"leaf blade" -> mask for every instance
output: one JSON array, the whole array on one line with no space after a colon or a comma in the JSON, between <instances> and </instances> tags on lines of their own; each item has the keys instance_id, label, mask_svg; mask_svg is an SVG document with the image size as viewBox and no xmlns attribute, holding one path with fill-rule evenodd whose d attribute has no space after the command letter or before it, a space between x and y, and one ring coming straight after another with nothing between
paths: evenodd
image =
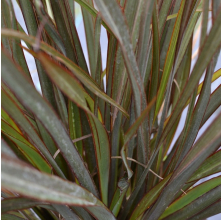
<instances>
[{"instance_id":1,"label":"leaf blade","mask_svg":"<svg viewBox=\"0 0 221 220\"><path fill-rule=\"evenodd\" d=\"M116 107L121 111L122 111L124 115L128 117L128 113L117 103L103 92L100 90L99 86L95 83L91 77L75 64L73 62L50 46L43 42L41 42L40 47L42 50L56 58L59 61L66 65L82 83L90 90L102 99L109 103L110 104ZM5 29L3 30L2 28L2 35L15 38L21 39L28 43L32 45L35 45L35 38L22 33L10 30Z\"/></svg>"},{"instance_id":2,"label":"leaf blade","mask_svg":"<svg viewBox=\"0 0 221 220\"><path fill-rule=\"evenodd\" d=\"M12 61L2 52L2 60L4 60L4 65L2 65L2 76L3 80L10 88L16 95L19 100L23 103L23 105L30 109L33 113L43 124L53 137L65 159L68 161L73 173L74 173L82 185L96 195L97 195L97 191L95 187L91 177L82 159L79 155L69 136L66 131L61 122L58 118L55 113L47 103L34 88L30 83L24 76L16 67Z\"/></svg>"}]
</instances>

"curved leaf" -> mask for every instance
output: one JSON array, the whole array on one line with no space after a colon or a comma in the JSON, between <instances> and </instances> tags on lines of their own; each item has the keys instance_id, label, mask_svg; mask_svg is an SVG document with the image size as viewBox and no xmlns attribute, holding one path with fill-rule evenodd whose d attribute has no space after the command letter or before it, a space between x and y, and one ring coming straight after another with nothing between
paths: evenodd
<instances>
[{"instance_id":1,"label":"curved leaf","mask_svg":"<svg viewBox=\"0 0 221 220\"><path fill-rule=\"evenodd\" d=\"M203 73L206 68L219 47L221 43L221 39L217 36L221 36L221 25L220 27L221 11L217 16L216 20L207 38L206 39L204 44L200 55L193 69L188 82L184 88L182 94L179 96L181 97L175 106L167 125L165 128L163 133L161 139L162 140L166 137L171 128L176 121L178 117L181 113L187 101L197 85L198 82Z\"/></svg>"},{"instance_id":2,"label":"curved leaf","mask_svg":"<svg viewBox=\"0 0 221 220\"><path fill-rule=\"evenodd\" d=\"M45 69L47 73L51 79L59 88L64 94L69 95L69 98L73 101L80 107L86 111L86 112L91 113L87 106L86 100L85 100L83 88L73 75L60 65L52 60L49 56L41 52L38 55L38 57Z\"/></svg>"},{"instance_id":3,"label":"curved leaf","mask_svg":"<svg viewBox=\"0 0 221 220\"><path fill-rule=\"evenodd\" d=\"M208 192L214 188L220 185L221 185L221 177L217 177L207 181L197 186L190 190L185 195L181 197L169 206L161 216L160 219L163 219L179 210L181 210L187 205L191 203L198 198L204 194Z\"/></svg>"},{"instance_id":4,"label":"curved leaf","mask_svg":"<svg viewBox=\"0 0 221 220\"><path fill-rule=\"evenodd\" d=\"M17 160L12 159L3 155L2 160L2 186L13 191L17 192L22 195L36 199L42 201L67 205L75 205L87 207L95 216L99 215L103 215L107 219L115 219L111 213L104 205L101 201L97 199L94 195L78 185L74 183L63 180L60 178L55 176L51 176L40 172L29 167L25 164ZM87 206L91 206L90 208Z\"/></svg>"},{"instance_id":5,"label":"curved leaf","mask_svg":"<svg viewBox=\"0 0 221 220\"><path fill-rule=\"evenodd\" d=\"M89 122L91 129L93 135L92 135L94 143L98 171L100 186L101 198L105 205L107 205L108 201L108 186L109 182L110 162L110 147L107 132L106 130L100 122L99 120L94 117L92 117L88 115Z\"/></svg>"},{"instance_id":6,"label":"curved leaf","mask_svg":"<svg viewBox=\"0 0 221 220\"><path fill-rule=\"evenodd\" d=\"M42 156L38 150L32 145L20 134L9 125L5 122L2 119L1 128L3 133L13 141L24 154L31 163L40 170L45 172L47 173L51 173L51 167L47 162Z\"/></svg>"},{"instance_id":7,"label":"curved leaf","mask_svg":"<svg viewBox=\"0 0 221 220\"><path fill-rule=\"evenodd\" d=\"M189 182L195 181L201 179L205 177L216 173L221 172L221 159L220 161L221 155L221 150L219 150L219 151L215 153L204 161L203 163L196 171L188 181Z\"/></svg>"},{"instance_id":8,"label":"curved leaf","mask_svg":"<svg viewBox=\"0 0 221 220\"><path fill-rule=\"evenodd\" d=\"M127 28L122 12L116 0L111 1L107 0L96 0L95 2L98 7L100 10L102 16L106 22L110 27L119 41L121 45L121 47L127 68L128 74L130 79L131 85L133 89L133 93L135 98L135 108L138 116L140 115L142 110L146 107L146 99L144 95L145 93L143 82L138 68L135 56L133 50L130 38L129 31Z\"/></svg>"},{"instance_id":9,"label":"curved leaf","mask_svg":"<svg viewBox=\"0 0 221 220\"><path fill-rule=\"evenodd\" d=\"M139 203L134 210L130 218L130 220L135 220L147 209L153 204L163 189L164 187L167 183L171 176L172 175L170 175L165 178L158 184L147 193Z\"/></svg>"},{"instance_id":10,"label":"curved leaf","mask_svg":"<svg viewBox=\"0 0 221 220\"><path fill-rule=\"evenodd\" d=\"M4 90L3 89L1 94L2 100L2 106L8 113L22 130L29 138L32 142L41 152L45 157L54 169L57 174L63 178L65 178L65 176L61 169L55 161L47 149L45 145L40 138L35 130L32 126L31 124L24 115L20 108L11 100Z\"/></svg>"},{"instance_id":11,"label":"curved leaf","mask_svg":"<svg viewBox=\"0 0 221 220\"><path fill-rule=\"evenodd\" d=\"M35 10L33 6L32 2L25 0L19 0L18 2L23 15L28 32L30 35L37 36L38 34L38 28L40 27L37 16L35 14ZM38 73L41 89L43 95L49 102L53 107L55 109L56 109L56 105L54 97L53 88L53 86L51 82L47 76L44 70L38 60L35 59L35 61ZM32 45L34 48L38 45L37 40L35 45ZM38 38L41 36L37 37Z\"/></svg>"},{"instance_id":12,"label":"curved leaf","mask_svg":"<svg viewBox=\"0 0 221 220\"><path fill-rule=\"evenodd\" d=\"M23 105L33 112L33 113L51 134L69 165L72 171L79 181L83 186L91 191L94 195L98 195L92 179L84 163L77 150L73 144L63 125L55 113L45 100L41 96L35 89L26 77L20 72L12 61L2 52L2 63L3 61L2 70L2 78L3 80L13 92Z\"/></svg>"},{"instance_id":13,"label":"curved leaf","mask_svg":"<svg viewBox=\"0 0 221 220\"><path fill-rule=\"evenodd\" d=\"M66 70L50 59L42 53L40 53L39 58L45 69L47 73L52 80L61 90L69 98L84 110L88 113L88 116L90 123L91 128L93 135L95 149L97 161L98 169L100 184L102 201L107 205L108 191L109 174L110 164L110 150L108 137L107 133L105 129L101 123L92 113L88 108L84 95L85 93L83 88L71 74Z\"/></svg>"},{"instance_id":14,"label":"curved leaf","mask_svg":"<svg viewBox=\"0 0 221 220\"><path fill-rule=\"evenodd\" d=\"M205 219L210 217L221 213L220 209L221 205L221 199L211 205L200 212L198 213L194 216L188 219L191 220L198 220Z\"/></svg>"},{"instance_id":15,"label":"curved leaf","mask_svg":"<svg viewBox=\"0 0 221 220\"><path fill-rule=\"evenodd\" d=\"M124 136L124 142L123 146L121 150L121 154L123 161L124 164L127 170L128 175L128 179L132 178L133 172L129 166L129 165L127 161L127 157L126 152L127 145L129 141L133 136L134 135L141 124L150 111L152 107L155 102L156 99L154 98L149 104L146 108L141 114L139 118L132 124Z\"/></svg>"},{"instance_id":16,"label":"curved leaf","mask_svg":"<svg viewBox=\"0 0 221 220\"><path fill-rule=\"evenodd\" d=\"M178 211L171 215L163 219L171 220L175 220L179 218L180 220L184 220L192 216L205 209L210 205L217 201L217 200L221 199L221 184L219 184L219 185L203 195L194 201Z\"/></svg>"},{"instance_id":17,"label":"curved leaf","mask_svg":"<svg viewBox=\"0 0 221 220\"><path fill-rule=\"evenodd\" d=\"M171 178L158 200L152 208L148 213L146 217L154 220L158 219L163 212L166 208L173 200L176 194L190 177L197 168L201 165L204 160L220 146L221 142L221 115L218 115L213 121L209 128L205 131L201 138L197 141L173 174Z\"/></svg>"},{"instance_id":18,"label":"curved leaf","mask_svg":"<svg viewBox=\"0 0 221 220\"><path fill-rule=\"evenodd\" d=\"M118 185L112 200L110 207L110 209L115 216L117 216L121 208L122 203L125 195L129 186L129 185L128 181L124 178L121 178L118 183Z\"/></svg>"},{"instance_id":19,"label":"curved leaf","mask_svg":"<svg viewBox=\"0 0 221 220\"><path fill-rule=\"evenodd\" d=\"M201 126L206 122L209 118L221 104L221 98L220 100L221 94L221 85L211 94L209 103L206 110Z\"/></svg>"},{"instance_id":20,"label":"curved leaf","mask_svg":"<svg viewBox=\"0 0 221 220\"><path fill-rule=\"evenodd\" d=\"M185 1L183 0L181 3L177 18L176 17L176 22L174 27L172 36L170 42L169 48L167 53L166 60L164 66L162 78L160 83L158 95L156 105L156 109L154 119L154 122L161 106L163 101L163 97L165 96L166 87L169 77L169 76L171 73L172 67L174 60L175 52L176 48L176 44L178 39L179 30L182 16L185 3Z\"/></svg>"},{"instance_id":21,"label":"curved leaf","mask_svg":"<svg viewBox=\"0 0 221 220\"><path fill-rule=\"evenodd\" d=\"M8 198L1 201L1 212L4 213L10 211L16 210L20 210L30 208L36 206L48 204L49 203L38 201L36 201L31 199L20 197L11 197L13 198Z\"/></svg>"},{"instance_id":22,"label":"curved leaf","mask_svg":"<svg viewBox=\"0 0 221 220\"><path fill-rule=\"evenodd\" d=\"M65 219L67 219L80 220L79 216L74 213L73 210L71 210L68 206L64 205L52 204L54 205L52 205L59 214Z\"/></svg>"},{"instance_id":23,"label":"curved leaf","mask_svg":"<svg viewBox=\"0 0 221 220\"><path fill-rule=\"evenodd\" d=\"M39 46L42 50L56 58L57 60L66 65L79 80L90 90L96 95L110 104L114 106L120 110L126 116L128 116L128 113L118 104L112 99L103 92L101 91L99 87L90 76L74 63L66 57L47 44L43 42L41 42ZM11 37L24 40L26 42L34 46L36 41L35 37L29 36L20 32L15 31L11 30L3 29L1 31L1 35Z\"/></svg>"},{"instance_id":24,"label":"curved leaf","mask_svg":"<svg viewBox=\"0 0 221 220\"><path fill-rule=\"evenodd\" d=\"M5 214L1 216L1 219L4 220L25 220L26 218L25 217L23 218L17 216L12 214Z\"/></svg>"}]
</instances>

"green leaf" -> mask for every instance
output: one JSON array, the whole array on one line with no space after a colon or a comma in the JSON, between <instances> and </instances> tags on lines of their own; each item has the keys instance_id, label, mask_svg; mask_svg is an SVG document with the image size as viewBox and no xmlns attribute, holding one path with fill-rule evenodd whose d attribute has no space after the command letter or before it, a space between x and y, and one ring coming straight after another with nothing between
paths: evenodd
<instances>
[{"instance_id":1,"label":"green leaf","mask_svg":"<svg viewBox=\"0 0 221 220\"><path fill-rule=\"evenodd\" d=\"M87 106L86 101L84 95L84 90L80 83L74 77L70 72L64 68L63 68L57 63L53 61L50 57L43 53L39 53L38 57L45 69L48 75L51 79L59 88L64 94L69 95L69 98L73 101L80 107L86 111L86 112L91 113Z\"/></svg>"},{"instance_id":2,"label":"green leaf","mask_svg":"<svg viewBox=\"0 0 221 220\"><path fill-rule=\"evenodd\" d=\"M98 200L95 196L83 188L78 185L74 183L63 180L55 176L51 176L40 172L29 167L25 164L18 161L5 156L2 156L2 186L19 193L19 194L36 199L41 201L42 200L47 202L63 204L65 205L92 206L87 208L95 217L100 216L106 216L106 219L115 219L113 215L107 209L102 202Z\"/></svg>"},{"instance_id":3,"label":"green leaf","mask_svg":"<svg viewBox=\"0 0 221 220\"><path fill-rule=\"evenodd\" d=\"M12 24L10 12L10 3L9 3L5 0L3 0L1 3L1 13L2 11L1 18L1 27L6 28L12 28L13 25ZM10 55L12 55L12 44L11 40L8 39L4 37L2 37L1 41L3 45L3 47L7 50Z\"/></svg>"},{"instance_id":4,"label":"green leaf","mask_svg":"<svg viewBox=\"0 0 221 220\"><path fill-rule=\"evenodd\" d=\"M19 4L23 15L28 32L30 35L37 36L38 30L38 20L36 16L35 15L33 4L28 0L19 0ZM43 95L56 110L56 106L54 97L52 84L38 60L35 59L36 64L39 78L42 92ZM35 45L31 45L34 47L36 47L36 43ZM38 39L40 37L39 35Z\"/></svg>"},{"instance_id":5,"label":"green leaf","mask_svg":"<svg viewBox=\"0 0 221 220\"><path fill-rule=\"evenodd\" d=\"M169 12L169 8L170 10L172 0L168 0L170 1L164 1L163 0L162 5L160 9L159 16L159 32L161 36L162 34L163 28L165 24L166 19L170 18L171 20L171 17L173 18L178 16L178 13L175 14L175 16L172 17L172 16L173 15L167 16Z\"/></svg>"},{"instance_id":6,"label":"green leaf","mask_svg":"<svg viewBox=\"0 0 221 220\"><path fill-rule=\"evenodd\" d=\"M217 36L221 36L221 28L219 22L221 18L221 13L219 13L215 22L205 42L200 55L192 71L188 82L184 88L180 96L181 97L180 99L174 108L173 113L172 111L171 117L166 127L165 128L163 133L161 139L162 140L166 137L171 128L183 110L184 107L188 99L192 93L197 84L205 69L208 65L220 44L221 44L221 39Z\"/></svg>"},{"instance_id":7,"label":"green leaf","mask_svg":"<svg viewBox=\"0 0 221 220\"><path fill-rule=\"evenodd\" d=\"M127 161L126 148L129 141L133 136L136 132L139 127L143 121L144 119L147 115L152 107L152 106L155 102L155 99L152 100L152 101L141 114L139 118L132 124L124 136L124 142L123 146L121 150L121 154L122 156L123 162L127 170L128 175L128 179L132 178L133 172L129 166L128 162Z\"/></svg>"},{"instance_id":8,"label":"green leaf","mask_svg":"<svg viewBox=\"0 0 221 220\"><path fill-rule=\"evenodd\" d=\"M171 215L163 219L173 220L177 219L184 220L190 217L207 208L207 207L215 202L221 198L221 185L219 182L219 185L214 188L201 196L194 201L178 211Z\"/></svg>"},{"instance_id":9,"label":"green leaf","mask_svg":"<svg viewBox=\"0 0 221 220\"><path fill-rule=\"evenodd\" d=\"M212 82L213 82L219 78L220 76L221 78L221 69L220 69L215 72L214 73L212 77L211 83ZM202 89L203 83L204 82L201 82L198 87L197 91L197 95L199 95ZM189 99L186 104L186 106L189 104L190 100L191 99ZM208 103L208 107L209 105L214 103L215 105L214 101L209 104Z\"/></svg>"},{"instance_id":10,"label":"green leaf","mask_svg":"<svg viewBox=\"0 0 221 220\"><path fill-rule=\"evenodd\" d=\"M61 39L61 37L57 31L55 26L50 17L46 12L41 2L37 0L38 1L34 1L35 7L39 17L40 22L45 22L44 28L49 36L58 47L63 54L66 55L66 53L65 49L64 44Z\"/></svg>"},{"instance_id":11,"label":"green leaf","mask_svg":"<svg viewBox=\"0 0 221 220\"><path fill-rule=\"evenodd\" d=\"M85 30L85 34L87 46L88 56L89 60L91 77L95 80L96 71L96 67L97 61L96 63L97 58L95 54L96 54L97 47L95 50L94 37L94 27L95 19L89 14L87 10L82 7L82 12L84 24ZM87 0L88 3L86 3L92 7L93 3L91 0Z\"/></svg>"},{"instance_id":12,"label":"green leaf","mask_svg":"<svg viewBox=\"0 0 221 220\"><path fill-rule=\"evenodd\" d=\"M160 84L157 98L155 114L154 121L155 121L157 115L162 104L165 93L166 87L169 77L169 76L171 73L172 67L174 60L175 53L177 40L178 38L179 30L183 12L185 1L183 0L181 3L177 18L176 17L176 22L174 27L172 36L170 42L169 48L167 54L166 60L164 66L163 73Z\"/></svg>"},{"instance_id":13,"label":"green leaf","mask_svg":"<svg viewBox=\"0 0 221 220\"><path fill-rule=\"evenodd\" d=\"M79 109L76 104L69 100L68 103L68 109L69 131L70 138L73 140L74 139L79 138L83 136L82 133L82 126L81 122ZM82 141L78 141L80 142L75 143L76 146L80 155L83 157L83 150Z\"/></svg>"},{"instance_id":14,"label":"green leaf","mask_svg":"<svg viewBox=\"0 0 221 220\"><path fill-rule=\"evenodd\" d=\"M167 52L169 48L170 43L172 34L173 34L173 30L175 25L176 19L174 19L172 20L164 23L162 22L163 27L161 35L160 46L161 50L160 59L160 66L161 70L163 70L166 58ZM172 9L167 12L169 13L177 13L179 10L181 2L181 0L177 0L174 5ZM163 2L166 7L165 8L165 9L169 7L168 6L167 3L169 3L168 1L166 2ZM159 11L159 16L163 17L160 19L164 20L164 18L162 18L166 15L162 15ZM161 10L165 10L161 7L160 11ZM162 75L161 73L160 75ZM182 23L181 24L182 26Z\"/></svg>"},{"instance_id":15,"label":"green leaf","mask_svg":"<svg viewBox=\"0 0 221 220\"><path fill-rule=\"evenodd\" d=\"M190 41L195 27L197 22L200 15L200 13L195 13L192 19L190 19L185 30L184 34L182 38L180 47L176 58L176 62L174 68L174 72L176 73L182 61L186 51L188 47L188 45Z\"/></svg>"},{"instance_id":16,"label":"green leaf","mask_svg":"<svg viewBox=\"0 0 221 220\"><path fill-rule=\"evenodd\" d=\"M160 60L160 56L159 37L158 18L157 5L155 2L154 6L153 17L152 25L153 23L153 50L152 65L151 78L151 82L149 94L149 100L152 100L157 94L158 84L159 72ZM150 124L152 128L152 126L154 116L155 108L155 104L154 106L150 112Z\"/></svg>"},{"instance_id":17,"label":"green leaf","mask_svg":"<svg viewBox=\"0 0 221 220\"><path fill-rule=\"evenodd\" d=\"M20 134L9 125L5 122L2 119L1 124L1 126L2 132L14 142L27 158L35 167L42 171L47 173L51 173L51 167L47 162L44 157L42 157L41 153L32 145Z\"/></svg>"},{"instance_id":18,"label":"green leaf","mask_svg":"<svg viewBox=\"0 0 221 220\"><path fill-rule=\"evenodd\" d=\"M158 184L147 193L139 203L134 210L130 218L130 220L135 220L147 209L154 203L161 192L167 183L171 176L172 175L170 175L165 178Z\"/></svg>"},{"instance_id":19,"label":"green leaf","mask_svg":"<svg viewBox=\"0 0 221 220\"><path fill-rule=\"evenodd\" d=\"M12 55L14 60L21 66L23 70L28 76L31 79L30 73L28 68L27 63L25 58L24 53L21 47L21 41L19 40L14 39L11 43L12 45ZM11 1L7 1L7 7L4 2L3 0L2 5L2 19L5 19L4 16L5 12L7 16L7 11L10 10L10 18L6 19L6 21L11 21L11 22L10 26L7 26L7 28L12 28L16 30L18 30L18 22L17 22L13 6ZM7 9L5 8L6 6L7 8Z\"/></svg>"},{"instance_id":20,"label":"green leaf","mask_svg":"<svg viewBox=\"0 0 221 220\"><path fill-rule=\"evenodd\" d=\"M77 59L75 53L74 46L71 34L69 30L69 23L67 20L67 12L64 13L64 11L66 11L64 3L64 1L59 1L61 0L55 1L56 2L50 0L53 13L56 25L58 32L63 40L64 48L66 56L72 61L77 64ZM33 36L35 36L34 34Z\"/></svg>"},{"instance_id":21,"label":"green leaf","mask_svg":"<svg viewBox=\"0 0 221 220\"><path fill-rule=\"evenodd\" d=\"M95 19L98 13L98 11L88 3L84 0L74 0L85 9L86 9ZM111 31L107 25L106 26L105 22L102 21L102 24L106 29L110 34L111 32Z\"/></svg>"},{"instance_id":22,"label":"green leaf","mask_svg":"<svg viewBox=\"0 0 221 220\"><path fill-rule=\"evenodd\" d=\"M221 104L221 99L220 101L221 93L221 85L211 94L209 103L203 119L202 124L203 125L215 111Z\"/></svg>"},{"instance_id":23,"label":"green leaf","mask_svg":"<svg viewBox=\"0 0 221 220\"><path fill-rule=\"evenodd\" d=\"M54 90L55 98L58 109L58 111L63 123L68 130L68 118L67 107L65 101L65 99L63 95L60 90L56 87L54 85Z\"/></svg>"},{"instance_id":24,"label":"green leaf","mask_svg":"<svg viewBox=\"0 0 221 220\"><path fill-rule=\"evenodd\" d=\"M208 192L218 186L221 185L221 177L217 177L207 181L195 187L187 192L185 193L188 193L184 195L177 200L168 207L165 212L161 215L160 219L164 219L165 218L173 213L177 212L178 210L182 210L183 208L184 207L191 203L195 200L202 196L204 194Z\"/></svg>"},{"instance_id":25,"label":"green leaf","mask_svg":"<svg viewBox=\"0 0 221 220\"><path fill-rule=\"evenodd\" d=\"M98 85L94 82L92 78L80 68L70 60L44 42L41 42L40 47L42 50L56 58L59 61L66 65L72 72L85 86L99 97L110 104L116 107L121 111L123 112L125 116L128 116L128 113L118 104L112 99L99 89ZM28 43L32 45L35 45L35 38L15 31L10 30L2 29L1 35L21 39Z\"/></svg>"},{"instance_id":26,"label":"green leaf","mask_svg":"<svg viewBox=\"0 0 221 220\"><path fill-rule=\"evenodd\" d=\"M127 151L126 147L127 145L125 143L125 138L124 133L122 128L120 132L121 135L120 142L122 142L123 147L122 147L120 152L124 166L125 166L127 172L128 180L130 180L133 174L133 172L129 165L127 158Z\"/></svg>"},{"instance_id":27,"label":"green leaf","mask_svg":"<svg viewBox=\"0 0 221 220\"><path fill-rule=\"evenodd\" d=\"M220 212L221 200L218 200L218 201L207 207L205 209L198 213L194 216L188 219L191 220L196 220L205 219L215 215L220 214Z\"/></svg>"},{"instance_id":28,"label":"green leaf","mask_svg":"<svg viewBox=\"0 0 221 220\"><path fill-rule=\"evenodd\" d=\"M208 18L209 6L209 2L205 1L203 1L203 8L202 19L202 23L200 39L200 48L202 47L205 40L207 36L208 22Z\"/></svg>"},{"instance_id":29,"label":"green leaf","mask_svg":"<svg viewBox=\"0 0 221 220\"><path fill-rule=\"evenodd\" d=\"M117 188L113 197L110 207L110 209L115 216L117 217L118 214L121 208L122 203L125 195L129 186L129 185L128 181L124 178L121 178L118 183Z\"/></svg>"},{"instance_id":30,"label":"green leaf","mask_svg":"<svg viewBox=\"0 0 221 220\"><path fill-rule=\"evenodd\" d=\"M212 74L212 78L211 82L213 82L218 79L219 79L220 76L221 78L221 68ZM197 93L198 95L201 91L203 84L203 82L201 82L198 87Z\"/></svg>"},{"instance_id":31,"label":"green leaf","mask_svg":"<svg viewBox=\"0 0 221 220\"><path fill-rule=\"evenodd\" d=\"M220 172L221 172L221 160L220 162L221 154L221 150L218 151L206 159L200 167L196 170L192 176L188 181L189 182L198 180L210 175Z\"/></svg>"},{"instance_id":32,"label":"green leaf","mask_svg":"<svg viewBox=\"0 0 221 220\"><path fill-rule=\"evenodd\" d=\"M65 176L61 169L58 165L54 160L50 153L48 151L45 145L42 141L38 135L35 130L30 123L26 118L21 110L9 97L5 92L3 89L1 95L2 99L2 107L4 108L17 124L30 139L33 143L41 152L45 157L54 169L58 175L64 178L65 178Z\"/></svg>"},{"instance_id":33,"label":"green leaf","mask_svg":"<svg viewBox=\"0 0 221 220\"><path fill-rule=\"evenodd\" d=\"M19 128L18 128L16 124L13 120L6 112L2 107L1 112L1 116L2 120L6 121L13 129L14 127L14 131L15 130L19 133L21 134L22 133ZM2 89L1 92L4 92Z\"/></svg>"},{"instance_id":34,"label":"green leaf","mask_svg":"<svg viewBox=\"0 0 221 220\"><path fill-rule=\"evenodd\" d=\"M65 219L69 219L78 220L80 219L79 216L74 213L73 210L71 210L68 206L64 205L52 204L54 205L52 205L59 214Z\"/></svg>"},{"instance_id":35,"label":"green leaf","mask_svg":"<svg viewBox=\"0 0 221 220\"><path fill-rule=\"evenodd\" d=\"M60 120L55 113L48 104L35 89L26 77L19 71L11 60L2 52L2 60L4 65L2 65L2 79L9 87L17 97L21 101L23 105L30 109L33 113L42 123L49 132L54 139L61 152L68 163L72 171L77 178L80 184L91 191L95 195L97 195L97 191L95 187L91 177L84 163L77 150L73 144L63 125Z\"/></svg>"},{"instance_id":36,"label":"green leaf","mask_svg":"<svg viewBox=\"0 0 221 220\"><path fill-rule=\"evenodd\" d=\"M71 12L70 6L68 3L68 1L64 1L63 0L64 4L63 16L65 16L69 27L69 31L72 36L72 41L74 45L76 55L78 64L86 73L89 73L87 65L84 54L82 48L78 33L76 28L74 20L75 20ZM74 1L71 2L74 3ZM70 4L70 1L69 2Z\"/></svg>"},{"instance_id":37,"label":"green leaf","mask_svg":"<svg viewBox=\"0 0 221 220\"><path fill-rule=\"evenodd\" d=\"M25 209L30 208L36 206L48 204L49 203L38 201L36 201L31 199L19 197L11 197L13 198L9 198L2 200L1 205L2 203L1 209L2 213L8 212L9 211Z\"/></svg>"},{"instance_id":38,"label":"green leaf","mask_svg":"<svg viewBox=\"0 0 221 220\"><path fill-rule=\"evenodd\" d=\"M144 120L142 119L145 118L146 114L148 114L150 109L155 101L155 98L147 107L142 113L141 115L133 124L128 130L125 135L124 140L124 145L121 150L123 152L125 149L127 143L132 137L136 131L139 127L140 123ZM144 173L145 172L146 176L150 169L146 167L142 175L138 181L136 186L132 194L127 202L123 213L120 215L121 219L125 219L129 212L132 205L143 183L143 179L144 181L146 177L145 175L143 175ZM132 170L129 168L128 163L126 160L124 164L128 171L128 176L132 177ZM141 181L142 178L142 183Z\"/></svg>"},{"instance_id":39,"label":"green leaf","mask_svg":"<svg viewBox=\"0 0 221 220\"><path fill-rule=\"evenodd\" d=\"M23 218L17 216L12 214L3 214L1 217L2 220L25 220L25 217Z\"/></svg>"},{"instance_id":40,"label":"green leaf","mask_svg":"<svg viewBox=\"0 0 221 220\"><path fill-rule=\"evenodd\" d=\"M119 156L120 152L120 144L121 146L120 140L121 130L122 113L119 112L119 113L115 121L113 128L112 127L111 137L110 142L111 140L111 156ZM112 159L111 162L110 180L109 189L109 203L110 203L113 197L115 190L116 192L118 177L118 168L119 160ZM106 111L108 112L106 113L110 115L110 111Z\"/></svg>"},{"instance_id":41,"label":"green leaf","mask_svg":"<svg viewBox=\"0 0 221 220\"><path fill-rule=\"evenodd\" d=\"M126 145L128 142L133 136L136 132L139 127L143 121L146 116L147 118L147 115L152 107L156 100L156 98L154 98L145 109L141 114L140 117L135 120L135 121L129 128L125 134L124 141Z\"/></svg>"},{"instance_id":42,"label":"green leaf","mask_svg":"<svg viewBox=\"0 0 221 220\"><path fill-rule=\"evenodd\" d=\"M213 59L207 69L206 74L203 85L202 90L198 98L196 105L194 106L196 95L195 93L194 96L193 101L194 111L189 112L192 113L188 126L188 133L184 135L185 141L180 147L183 147L181 154L177 163L179 164L180 160L181 162L182 160L193 144L199 130L201 122L204 116L209 100L211 91L211 84L212 74L215 64Z\"/></svg>"},{"instance_id":43,"label":"green leaf","mask_svg":"<svg viewBox=\"0 0 221 220\"><path fill-rule=\"evenodd\" d=\"M97 120L94 116L93 119L89 114L88 116L89 122L91 129L93 135L92 135L94 143L98 171L100 187L101 197L104 204L107 205L108 201L108 186L109 182L110 162L110 149L108 137L107 133L105 129L98 119Z\"/></svg>"},{"instance_id":44,"label":"green leaf","mask_svg":"<svg viewBox=\"0 0 221 220\"><path fill-rule=\"evenodd\" d=\"M103 1L99 0L95 0L96 4L100 10L101 14L103 18L110 27L119 41L126 65L127 67L128 75L130 79L131 85L133 89L133 93L135 98L135 105L137 116L139 116L140 115L142 110L146 107L146 100L145 95L144 97L145 92L142 80L139 71L134 53L132 47L129 32L126 25L122 12L117 2L115 1L111 1L105 0Z\"/></svg>"},{"instance_id":45,"label":"green leaf","mask_svg":"<svg viewBox=\"0 0 221 220\"><path fill-rule=\"evenodd\" d=\"M133 22L132 37L132 43L134 48L135 48L137 44L137 61L140 72L143 80L147 77L145 73L146 73L147 65L150 58L151 48L151 42L150 29L149 27L151 22L153 7L154 9L154 0L149 0L151 1L131 1L131 4L138 4L137 9L132 6L134 5L131 5L132 8L129 10L134 10L135 17L131 16L127 20L131 21L132 24Z\"/></svg>"},{"instance_id":46,"label":"green leaf","mask_svg":"<svg viewBox=\"0 0 221 220\"><path fill-rule=\"evenodd\" d=\"M79 217L83 219L93 220L92 216L82 207L72 206L71 209L74 210L74 211L78 216Z\"/></svg>"},{"instance_id":47,"label":"green leaf","mask_svg":"<svg viewBox=\"0 0 221 220\"><path fill-rule=\"evenodd\" d=\"M168 205L172 202L176 194L199 166L201 165L204 160L220 146L221 140L221 115L218 115L213 121L209 128L205 131L201 138L200 138L192 148L178 167L173 174L170 180L164 190L161 194L158 200L152 208L148 213L147 217L154 220L159 218Z\"/></svg>"},{"instance_id":48,"label":"green leaf","mask_svg":"<svg viewBox=\"0 0 221 220\"><path fill-rule=\"evenodd\" d=\"M98 169L100 184L102 201L107 205L108 191L109 174L110 164L110 150L108 137L107 133L105 129L101 123L91 112L88 108L86 101L84 97L84 90L74 77L66 70L51 60L46 56L44 54L40 54L39 57L45 69L49 76L53 81L59 88L64 93L77 105L87 112L93 136L94 142L97 161Z\"/></svg>"}]
</instances>

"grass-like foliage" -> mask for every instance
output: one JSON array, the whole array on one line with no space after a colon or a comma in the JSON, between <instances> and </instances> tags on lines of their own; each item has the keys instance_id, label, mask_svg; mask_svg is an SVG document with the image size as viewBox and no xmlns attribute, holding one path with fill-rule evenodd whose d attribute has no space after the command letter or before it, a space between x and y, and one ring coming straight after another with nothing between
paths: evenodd
<instances>
[{"instance_id":1,"label":"grass-like foliage","mask_svg":"<svg viewBox=\"0 0 221 220\"><path fill-rule=\"evenodd\" d=\"M220 79L221 70L215 70L221 44L221 0L93 0L75 0L81 7L87 47L88 65L75 24L74 0L17 0L23 15L29 33L25 32L17 21L11 0L2 0L2 61L2 186L2 219L56 220L61 219L108 220L117 219L121 220L196 219L204 219L219 213L221 205L221 175L197 185L199 180L221 171L221 116L216 110L221 104L221 85L211 92L211 83ZM24 50L34 57L41 86L41 95L35 88L24 54ZM102 64L100 36L102 26L106 32L108 38L107 61ZM209 119L210 123L201 136L197 136L200 130ZM180 134L175 136L180 121L182 125ZM192 50L199 43L197 55ZM25 42L27 47L22 46L21 41Z\"/></svg>"}]
</instances>

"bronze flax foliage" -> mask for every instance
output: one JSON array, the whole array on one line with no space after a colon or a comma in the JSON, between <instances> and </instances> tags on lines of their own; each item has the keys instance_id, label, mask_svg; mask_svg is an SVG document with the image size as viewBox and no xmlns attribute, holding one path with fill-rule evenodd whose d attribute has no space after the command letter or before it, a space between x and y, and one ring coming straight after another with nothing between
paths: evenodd
<instances>
[{"instance_id":1,"label":"bronze flax foliage","mask_svg":"<svg viewBox=\"0 0 221 220\"><path fill-rule=\"evenodd\" d=\"M204 219L220 213L221 189L221 112L221 68L220 64L221 32L221 0L166 0L17 0L1 0L2 36L1 40L2 104L1 118L2 186L2 219L57 220L61 219L104 220L169 220ZM36 65L35 74L27 61L27 53L33 58ZM26 29L17 18L17 12L24 18ZM32 74L38 76L40 85L38 88ZM83 21L78 24L79 15Z\"/></svg>"}]
</instances>

